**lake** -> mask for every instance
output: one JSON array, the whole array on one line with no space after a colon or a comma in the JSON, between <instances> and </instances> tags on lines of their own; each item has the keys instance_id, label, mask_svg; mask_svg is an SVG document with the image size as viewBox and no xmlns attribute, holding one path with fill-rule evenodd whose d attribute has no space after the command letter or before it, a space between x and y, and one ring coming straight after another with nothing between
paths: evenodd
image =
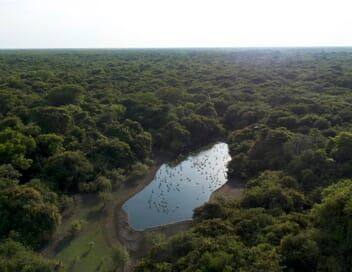
<instances>
[{"instance_id":1,"label":"lake","mask_svg":"<svg viewBox=\"0 0 352 272\"><path fill-rule=\"evenodd\" d=\"M192 219L193 209L200 206L209 200L212 193L227 182L227 164L231 160L227 143L217 143L207 149L203 150L196 154L191 155L181 162L175 165L169 164L165 164L161 165L151 183L124 203L122 207L128 216L128 222L131 227L136 230L144 230L148 228L169 224L190 219Z\"/></svg>"}]
</instances>

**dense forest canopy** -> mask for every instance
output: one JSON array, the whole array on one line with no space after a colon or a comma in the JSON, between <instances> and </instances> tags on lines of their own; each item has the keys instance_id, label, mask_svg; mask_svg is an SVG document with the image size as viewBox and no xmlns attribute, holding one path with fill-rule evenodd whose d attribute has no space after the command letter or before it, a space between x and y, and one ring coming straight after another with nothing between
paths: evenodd
<instances>
[{"instance_id":1,"label":"dense forest canopy","mask_svg":"<svg viewBox=\"0 0 352 272\"><path fill-rule=\"evenodd\" d=\"M152 164L153 155L159 152L169 152L175 155L183 154L219 139L227 139L233 160L229 164L229 177L242 179L247 185L240 199L207 204L195 210L193 228L170 239L159 241L137 267L138 271L351 271L352 261L352 49L340 48L293 49L271 49L87 50L46 50L0 51L0 271L57 271L66 269L60 263L42 258L34 252L48 242L61 222L62 214L72 203L72 195L90 193L101 194L132 180L148 165Z\"/></svg>"}]
</instances>

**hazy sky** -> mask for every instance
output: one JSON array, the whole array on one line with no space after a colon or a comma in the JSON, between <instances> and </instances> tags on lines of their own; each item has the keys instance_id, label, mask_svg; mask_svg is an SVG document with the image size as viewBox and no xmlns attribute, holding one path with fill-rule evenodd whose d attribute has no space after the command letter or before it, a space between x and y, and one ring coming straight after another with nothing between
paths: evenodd
<instances>
[{"instance_id":1,"label":"hazy sky","mask_svg":"<svg viewBox=\"0 0 352 272\"><path fill-rule=\"evenodd\" d=\"M126 47L235 47L258 46L352 46L352 0L213 0L68 0L0 0L0 48L62 48L111 47L115 48Z\"/></svg>"}]
</instances>

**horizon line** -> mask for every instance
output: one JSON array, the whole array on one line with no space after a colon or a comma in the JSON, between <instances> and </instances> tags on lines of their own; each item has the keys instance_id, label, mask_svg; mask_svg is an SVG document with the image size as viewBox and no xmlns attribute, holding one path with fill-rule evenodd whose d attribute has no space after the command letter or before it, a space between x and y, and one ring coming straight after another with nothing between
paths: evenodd
<instances>
[{"instance_id":1,"label":"horizon line","mask_svg":"<svg viewBox=\"0 0 352 272\"><path fill-rule=\"evenodd\" d=\"M208 46L210 47L204 46L192 46L186 47L188 46L172 47L136 47L11 47L5 48L7 47L1 48L0 46L0 50L134 50L138 49L142 50L149 49L179 49L294 49L327 48L352 48L352 45L300 45L296 46Z\"/></svg>"}]
</instances>

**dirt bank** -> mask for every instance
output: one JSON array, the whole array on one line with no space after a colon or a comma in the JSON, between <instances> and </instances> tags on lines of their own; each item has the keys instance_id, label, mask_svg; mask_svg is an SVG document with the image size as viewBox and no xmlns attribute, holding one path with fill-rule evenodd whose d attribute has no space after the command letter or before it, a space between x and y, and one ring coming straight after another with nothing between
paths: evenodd
<instances>
[{"instance_id":1,"label":"dirt bank","mask_svg":"<svg viewBox=\"0 0 352 272\"><path fill-rule=\"evenodd\" d=\"M217 201L218 199L225 198L239 198L242 192L245 187L245 183L244 182L237 179L230 179L230 180L218 189L212 193L210 198L209 201Z\"/></svg>"},{"instance_id":2,"label":"dirt bank","mask_svg":"<svg viewBox=\"0 0 352 272\"><path fill-rule=\"evenodd\" d=\"M128 246L121 237L122 234L117 227L117 222L126 220L118 215L124 202L126 201L135 194L142 190L154 177L156 172L162 163L166 159L160 155L153 165L149 169L145 176L137 181L136 181L131 184L127 184L123 185L120 189L113 194L113 201L106 206L106 211L107 215L104 221L104 237L107 242L110 246L119 241L130 250ZM127 224L127 217L126 222Z\"/></svg>"}]
</instances>

